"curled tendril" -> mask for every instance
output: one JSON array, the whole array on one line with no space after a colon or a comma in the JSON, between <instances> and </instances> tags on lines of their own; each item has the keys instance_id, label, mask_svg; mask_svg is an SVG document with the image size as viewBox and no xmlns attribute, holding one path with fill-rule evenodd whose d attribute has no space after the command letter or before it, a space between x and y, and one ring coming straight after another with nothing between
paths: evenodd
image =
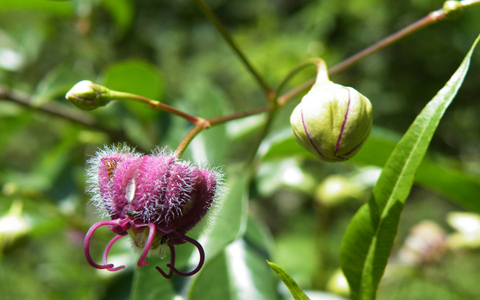
<instances>
[{"instance_id":1,"label":"curled tendril","mask_svg":"<svg viewBox=\"0 0 480 300\"><path fill-rule=\"evenodd\" d=\"M92 259L90 255L89 248L90 241L95 231L99 228L103 226L119 226L123 228L129 225L124 223L119 220L105 220L96 223L89 229L85 237L84 244L84 253L89 264L94 267L98 269L105 269L109 270L114 269L120 269L118 268L113 268L115 265L106 263L106 258L111 247L116 240L123 236L119 234L112 239L107 246L104 253L103 261L103 265L99 265L95 263Z\"/></svg>"},{"instance_id":2,"label":"curled tendril","mask_svg":"<svg viewBox=\"0 0 480 300\"><path fill-rule=\"evenodd\" d=\"M111 239L109 243L108 243L103 255L103 261L102 261L104 265L107 265L107 259L108 253L114 243L119 239L125 236L123 235L117 235ZM125 266L118 266L120 267L112 268L107 268L108 271L117 271L125 268Z\"/></svg>"},{"instance_id":3,"label":"curled tendril","mask_svg":"<svg viewBox=\"0 0 480 300\"><path fill-rule=\"evenodd\" d=\"M205 259L205 253L203 248L200 243L199 243L195 240L186 236L183 236L184 240L192 244L196 247L199 252L200 258L199 262L197 266L193 271L186 273L182 272L175 268L174 263L175 265L175 252L174 247L172 244L168 243L168 245L170 249L171 254L171 258L170 263L166 265L170 270L168 274L164 272L161 268L157 266L156 268L162 275L163 276L168 279L172 277L174 272L175 273L181 276L191 276L197 273L202 267L204 263Z\"/></svg>"},{"instance_id":4,"label":"curled tendril","mask_svg":"<svg viewBox=\"0 0 480 300\"><path fill-rule=\"evenodd\" d=\"M148 263L145 259L152 245L157 231L156 226L153 222L142 226L131 224L128 220L122 219L118 219L116 220L106 220L95 223L88 231L85 237L84 248L84 252L87 260L90 265L98 269L105 269L109 271L117 271L125 268L125 266L114 267L114 265L107 263L108 254L114 243L118 240L126 235L128 229L132 228L139 231L147 225L149 230L148 235L142 254L137 263L139 267L148 265ZM203 247L195 240L184 235L183 236L184 241L191 243L197 248L200 258L198 265L192 272L182 272L175 268L175 252L174 245L168 242L167 235L160 231L163 235L161 242L161 244L167 244L169 247L171 255L170 263L166 265L170 270L168 274L164 272L158 265L156 268L164 277L168 279L172 277L174 273L183 276L191 276L199 272L205 261L205 253ZM102 226L109 226L110 230L118 234L109 241L102 256L102 265L95 263L92 259L89 250L90 241L95 231Z\"/></svg>"},{"instance_id":5,"label":"curled tendril","mask_svg":"<svg viewBox=\"0 0 480 300\"><path fill-rule=\"evenodd\" d=\"M149 223L148 225L149 229L149 233L148 236L147 241L145 244L145 246L141 256L137 264L139 267L143 266L148 265L148 262L145 261L145 259L152 244L155 236L156 231L156 227L154 223Z\"/></svg>"}]
</instances>

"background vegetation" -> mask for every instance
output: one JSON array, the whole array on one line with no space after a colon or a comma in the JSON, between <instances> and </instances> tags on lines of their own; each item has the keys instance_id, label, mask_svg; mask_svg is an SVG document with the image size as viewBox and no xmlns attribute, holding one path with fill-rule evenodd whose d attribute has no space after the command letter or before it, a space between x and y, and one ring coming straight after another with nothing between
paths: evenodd
<instances>
[{"instance_id":1,"label":"background vegetation","mask_svg":"<svg viewBox=\"0 0 480 300\"><path fill-rule=\"evenodd\" d=\"M133 280L134 292L132 298L151 294L140 285L146 276L161 286L167 281L157 273L134 273L134 267L115 273L95 270L88 265L83 254L83 237L88 227L99 219L85 194L85 160L103 145L126 141L147 153L156 146L175 148L191 126L187 122L169 114L150 110L137 103L117 102L89 113L77 110L63 98L65 94L77 81L87 79L111 88L156 99L195 115L207 118L263 107L267 102L257 84L215 29L192 1L77 0L71 1L3 0L0 4L0 242L0 289L3 299L129 299ZM425 29L331 78L335 82L354 87L370 99L374 108L374 130L370 140L355 159L348 163L328 164L317 161L306 153L293 150L288 118L300 97L281 110L260 150L261 162L246 192L238 192L248 196L248 233L250 269L262 269L254 274L264 274L256 292L273 300L287 293L266 263L266 258L284 268L304 290L335 292L347 297L341 285L332 280L338 272L340 244L348 222L359 206L367 200L386 157L420 111L453 74L480 31L480 7L471 7L457 19L442 22ZM470 70L460 91L439 125L402 216L389 267L379 289L378 299L480 299L480 288L478 284L480 228L466 239L458 235L454 212L472 211L480 214L480 139L479 105L480 55L478 51L473 54ZM443 2L435 0L390 1L370 0L267 1L237 0L212 0L207 2L260 73L271 86L276 86L293 66L309 57L320 56L331 66L442 6ZM234 168L246 160L256 141L265 117L260 115L218 126L201 133L183 155L192 161ZM223 285L218 275L228 266L228 250L218 254L199 276L193 299L226 299L230 292L212 288L209 279L214 278L216 287ZM420 251L418 260L409 255L408 236L414 226L429 219L427 239L438 232L439 242L429 242L434 252ZM134 262L134 256L126 243L111 251L121 262ZM315 76L313 68L298 75L291 83L290 89ZM97 236L98 255L112 235L106 232ZM473 214L470 229L480 222ZM181 286L181 281L172 280L174 288ZM439 183L440 174L447 180Z\"/></svg>"}]
</instances>

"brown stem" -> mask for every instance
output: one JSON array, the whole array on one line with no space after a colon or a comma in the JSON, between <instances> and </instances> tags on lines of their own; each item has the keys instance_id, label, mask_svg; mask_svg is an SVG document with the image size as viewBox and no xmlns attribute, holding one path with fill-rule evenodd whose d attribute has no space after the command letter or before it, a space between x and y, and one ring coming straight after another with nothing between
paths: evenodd
<instances>
[{"instance_id":1,"label":"brown stem","mask_svg":"<svg viewBox=\"0 0 480 300\"><path fill-rule=\"evenodd\" d=\"M196 125L195 125L183 139L175 151L175 157L180 158L186 148L194 137L202 131L202 130L210 128L210 124L207 120L203 119L198 119L201 121Z\"/></svg>"},{"instance_id":2,"label":"brown stem","mask_svg":"<svg viewBox=\"0 0 480 300\"><path fill-rule=\"evenodd\" d=\"M329 69L329 75L333 75L338 73L352 66L356 63L362 59L388 47L409 35L423 28L445 19L445 13L443 9L441 9L430 13L425 17L416 22L393 34L385 38L371 46L350 57L338 64L333 67Z\"/></svg>"},{"instance_id":3,"label":"brown stem","mask_svg":"<svg viewBox=\"0 0 480 300\"><path fill-rule=\"evenodd\" d=\"M293 89L279 96L277 101L280 106L282 106L286 104L289 100L299 94L312 86L315 82L315 78L313 78L308 81Z\"/></svg>"},{"instance_id":4,"label":"brown stem","mask_svg":"<svg viewBox=\"0 0 480 300\"><path fill-rule=\"evenodd\" d=\"M212 126L224 123L228 121L245 117L257 114L268 111L272 108L270 106L266 106L260 108L248 111L233 114L225 116L214 118L209 119L207 120L210 124Z\"/></svg>"},{"instance_id":5,"label":"brown stem","mask_svg":"<svg viewBox=\"0 0 480 300\"><path fill-rule=\"evenodd\" d=\"M373 45L361 51L329 69L329 76L336 74L352 66L362 59L363 59L395 43L409 35L428 26L436 23L445 19L446 12L442 9L430 13L425 17L416 22L385 38ZM292 98L310 87L315 83L315 79L312 79L278 97L279 104L284 104Z\"/></svg>"}]
</instances>

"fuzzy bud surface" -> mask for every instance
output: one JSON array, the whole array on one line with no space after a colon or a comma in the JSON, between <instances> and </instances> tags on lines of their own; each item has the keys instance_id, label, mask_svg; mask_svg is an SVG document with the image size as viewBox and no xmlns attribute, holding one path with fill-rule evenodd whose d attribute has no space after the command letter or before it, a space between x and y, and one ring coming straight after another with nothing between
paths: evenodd
<instances>
[{"instance_id":1,"label":"fuzzy bud surface","mask_svg":"<svg viewBox=\"0 0 480 300\"><path fill-rule=\"evenodd\" d=\"M134 152L125 146L123 149L109 149L99 152L96 157L90 160L89 179L90 186L89 191L93 197L93 201L98 208L110 217L111 221L102 221L92 226L85 239L85 253L90 264L94 267L114 271L123 267L114 268L106 263L106 258L111 245L118 239L128 234L133 240L135 246L144 250L137 265L142 266L148 264L144 260L148 252L154 253L157 249L161 256L166 246L170 248L172 260L169 265L170 273L166 274L158 267L159 272L169 279L174 272L185 277L195 274L200 269L204 259L203 249L199 243L184 235L204 217L214 201L220 174L215 171L204 170L179 160L174 156L159 152L149 155L142 155ZM174 245L190 242L195 245L200 253L200 263L195 270L189 273L183 273L174 268ZM103 266L95 264L90 257L88 246L91 236L96 229L107 224L110 230L117 234L107 247L104 256Z\"/></svg>"}]
</instances>

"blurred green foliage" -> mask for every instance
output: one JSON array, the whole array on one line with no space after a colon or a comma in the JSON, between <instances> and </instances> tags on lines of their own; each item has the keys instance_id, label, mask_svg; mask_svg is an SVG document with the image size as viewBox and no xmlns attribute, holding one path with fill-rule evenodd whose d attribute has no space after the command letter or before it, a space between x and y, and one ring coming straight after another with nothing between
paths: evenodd
<instances>
[{"instance_id":1,"label":"blurred green foliage","mask_svg":"<svg viewBox=\"0 0 480 300\"><path fill-rule=\"evenodd\" d=\"M72 1L34 0L1 0L0 5L0 91L30 102L28 107L16 101L0 101L0 218L15 216L8 221L10 232L0 231L0 294L3 299L129 299L132 282L139 298L150 294L139 287L143 275L159 285L157 299L182 285L173 280L173 290L153 268L134 275L133 266L116 273L95 270L88 265L83 254L83 237L89 226L98 220L85 194L85 162L101 145L127 141L147 153L156 146L175 148L191 127L186 121L162 112L153 111L138 103L117 102L89 113L78 111L63 96L76 82L86 79L112 88L154 98L192 114L207 118L262 107L267 102L257 84L215 29L191 1L76 0ZM245 265L266 281L256 291L275 300L285 293L282 289L276 294L278 280L265 262L266 258L285 269L304 290L324 290L339 267L340 242L350 218L368 196L386 156L420 111L453 74L480 31L480 7L471 7L455 20L442 22L418 32L395 45L366 59L331 79L336 82L354 87L368 97L373 105L376 131L354 161L335 165L322 163L298 149L289 132L289 116L299 97L280 111L259 151L262 162L247 189L235 188L237 210L247 205L250 217L244 230L244 237L221 249L235 239L237 232L220 232L219 243L209 243L205 250L217 253L198 277L192 297L210 299L234 298L230 290L214 288L233 283L225 278L214 285L210 279L232 267L237 252L246 253ZM297 1L211 0L207 2L266 81L274 88L300 60L319 55L331 66L442 6L443 1L419 0L400 2L372 0L307 0ZM407 200L392 257L392 267L398 260L397 254L414 224L426 219L434 220L447 233L453 229L446 222L447 212L470 209L478 213L480 172L480 130L478 97L480 77L480 50L473 54L470 70L463 85L437 130L413 191ZM378 299L479 299L480 291L473 279L479 277L478 249L462 249L445 253L439 260L415 266L388 269L379 291ZM247 159L264 121L263 114L214 127L196 137L183 155L194 162L222 166L229 171ZM328 206L318 190L332 175L341 176L358 190L357 196L340 194L336 206L329 195ZM112 235L106 230L97 233L91 252L97 257ZM112 257L126 263L135 259L127 244L112 249ZM313 68L298 75L290 84L290 89L314 76ZM247 179L243 178L232 178L231 186ZM51 108L59 111L65 118L51 113Z\"/></svg>"}]
</instances>

